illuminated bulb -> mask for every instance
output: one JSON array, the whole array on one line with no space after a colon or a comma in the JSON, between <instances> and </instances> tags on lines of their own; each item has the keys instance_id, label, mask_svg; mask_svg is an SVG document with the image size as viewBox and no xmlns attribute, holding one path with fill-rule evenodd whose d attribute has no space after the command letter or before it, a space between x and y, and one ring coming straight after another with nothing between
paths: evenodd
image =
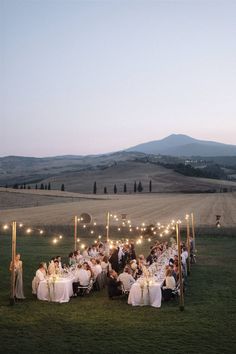
<instances>
[{"instance_id":1,"label":"illuminated bulb","mask_svg":"<svg viewBox=\"0 0 236 354\"><path fill-rule=\"evenodd\" d=\"M93 225L96 226L97 224L95 221Z\"/></svg>"},{"instance_id":2,"label":"illuminated bulb","mask_svg":"<svg viewBox=\"0 0 236 354\"><path fill-rule=\"evenodd\" d=\"M129 219L128 221L127 221L129 225L131 222Z\"/></svg>"},{"instance_id":3,"label":"illuminated bulb","mask_svg":"<svg viewBox=\"0 0 236 354\"><path fill-rule=\"evenodd\" d=\"M6 230L10 227L6 224L6 225L3 226L3 229Z\"/></svg>"},{"instance_id":4,"label":"illuminated bulb","mask_svg":"<svg viewBox=\"0 0 236 354\"><path fill-rule=\"evenodd\" d=\"M161 232L160 237L162 237L163 236Z\"/></svg>"},{"instance_id":5,"label":"illuminated bulb","mask_svg":"<svg viewBox=\"0 0 236 354\"><path fill-rule=\"evenodd\" d=\"M148 238L148 242L151 242L151 238Z\"/></svg>"},{"instance_id":6,"label":"illuminated bulb","mask_svg":"<svg viewBox=\"0 0 236 354\"><path fill-rule=\"evenodd\" d=\"M94 232L92 229L90 233L93 234Z\"/></svg>"},{"instance_id":7,"label":"illuminated bulb","mask_svg":"<svg viewBox=\"0 0 236 354\"><path fill-rule=\"evenodd\" d=\"M154 231L153 234L156 235L156 231Z\"/></svg>"},{"instance_id":8,"label":"illuminated bulb","mask_svg":"<svg viewBox=\"0 0 236 354\"><path fill-rule=\"evenodd\" d=\"M80 240L81 239L77 238L77 242L80 242Z\"/></svg>"},{"instance_id":9,"label":"illuminated bulb","mask_svg":"<svg viewBox=\"0 0 236 354\"><path fill-rule=\"evenodd\" d=\"M132 229L129 229L130 232L132 232Z\"/></svg>"},{"instance_id":10,"label":"illuminated bulb","mask_svg":"<svg viewBox=\"0 0 236 354\"><path fill-rule=\"evenodd\" d=\"M56 239L57 238L53 239L53 243L55 244L59 241Z\"/></svg>"},{"instance_id":11,"label":"illuminated bulb","mask_svg":"<svg viewBox=\"0 0 236 354\"><path fill-rule=\"evenodd\" d=\"M83 245L82 243L80 247L82 248L80 249L82 249L86 248L85 247L84 243Z\"/></svg>"},{"instance_id":12,"label":"illuminated bulb","mask_svg":"<svg viewBox=\"0 0 236 354\"><path fill-rule=\"evenodd\" d=\"M43 234L43 230L40 230L39 233L42 234Z\"/></svg>"},{"instance_id":13,"label":"illuminated bulb","mask_svg":"<svg viewBox=\"0 0 236 354\"><path fill-rule=\"evenodd\" d=\"M136 227L136 230L139 230L139 227Z\"/></svg>"},{"instance_id":14,"label":"illuminated bulb","mask_svg":"<svg viewBox=\"0 0 236 354\"><path fill-rule=\"evenodd\" d=\"M145 226L145 223L143 221L142 226Z\"/></svg>"},{"instance_id":15,"label":"illuminated bulb","mask_svg":"<svg viewBox=\"0 0 236 354\"><path fill-rule=\"evenodd\" d=\"M114 214L110 214L111 218L113 215Z\"/></svg>"},{"instance_id":16,"label":"illuminated bulb","mask_svg":"<svg viewBox=\"0 0 236 354\"><path fill-rule=\"evenodd\" d=\"M100 235L97 237L100 239L103 237Z\"/></svg>"},{"instance_id":17,"label":"illuminated bulb","mask_svg":"<svg viewBox=\"0 0 236 354\"><path fill-rule=\"evenodd\" d=\"M62 239L64 237L61 235L59 235L59 239Z\"/></svg>"},{"instance_id":18,"label":"illuminated bulb","mask_svg":"<svg viewBox=\"0 0 236 354\"><path fill-rule=\"evenodd\" d=\"M21 224L20 222L19 227L22 228L23 226L22 222Z\"/></svg>"},{"instance_id":19,"label":"illuminated bulb","mask_svg":"<svg viewBox=\"0 0 236 354\"><path fill-rule=\"evenodd\" d=\"M118 228L118 232L119 231L122 229Z\"/></svg>"},{"instance_id":20,"label":"illuminated bulb","mask_svg":"<svg viewBox=\"0 0 236 354\"><path fill-rule=\"evenodd\" d=\"M170 232L167 230L165 230L165 234L168 234Z\"/></svg>"},{"instance_id":21,"label":"illuminated bulb","mask_svg":"<svg viewBox=\"0 0 236 354\"><path fill-rule=\"evenodd\" d=\"M86 228L86 225L84 223L83 228Z\"/></svg>"},{"instance_id":22,"label":"illuminated bulb","mask_svg":"<svg viewBox=\"0 0 236 354\"><path fill-rule=\"evenodd\" d=\"M31 233L32 229L31 231L31 228L28 228L26 231L26 233L29 233L27 234Z\"/></svg>"},{"instance_id":23,"label":"illuminated bulb","mask_svg":"<svg viewBox=\"0 0 236 354\"><path fill-rule=\"evenodd\" d=\"M83 221L83 218L81 216L80 220Z\"/></svg>"},{"instance_id":24,"label":"illuminated bulb","mask_svg":"<svg viewBox=\"0 0 236 354\"><path fill-rule=\"evenodd\" d=\"M152 227L151 230L152 232L154 229L154 227Z\"/></svg>"},{"instance_id":25,"label":"illuminated bulb","mask_svg":"<svg viewBox=\"0 0 236 354\"><path fill-rule=\"evenodd\" d=\"M112 249L113 247L113 245L110 245L109 248Z\"/></svg>"},{"instance_id":26,"label":"illuminated bulb","mask_svg":"<svg viewBox=\"0 0 236 354\"><path fill-rule=\"evenodd\" d=\"M93 241L96 243L97 243L97 240Z\"/></svg>"},{"instance_id":27,"label":"illuminated bulb","mask_svg":"<svg viewBox=\"0 0 236 354\"><path fill-rule=\"evenodd\" d=\"M117 218L117 215L114 215L114 218Z\"/></svg>"}]
</instances>

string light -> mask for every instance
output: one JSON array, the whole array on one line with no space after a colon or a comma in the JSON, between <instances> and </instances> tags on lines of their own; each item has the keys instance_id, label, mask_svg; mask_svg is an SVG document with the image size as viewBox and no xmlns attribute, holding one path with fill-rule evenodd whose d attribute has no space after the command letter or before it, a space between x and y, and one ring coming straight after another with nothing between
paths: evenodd
<instances>
[{"instance_id":1,"label":"string light","mask_svg":"<svg viewBox=\"0 0 236 354\"><path fill-rule=\"evenodd\" d=\"M27 235L28 234L32 232L32 229L31 228L27 228L26 231Z\"/></svg>"},{"instance_id":2,"label":"string light","mask_svg":"<svg viewBox=\"0 0 236 354\"><path fill-rule=\"evenodd\" d=\"M3 227L4 230L7 230L9 227L6 223Z\"/></svg>"},{"instance_id":3,"label":"string light","mask_svg":"<svg viewBox=\"0 0 236 354\"><path fill-rule=\"evenodd\" d=\"M55 244L59 241L55 238L53 240L54 245Z\"/></svg>"}]
</instances>

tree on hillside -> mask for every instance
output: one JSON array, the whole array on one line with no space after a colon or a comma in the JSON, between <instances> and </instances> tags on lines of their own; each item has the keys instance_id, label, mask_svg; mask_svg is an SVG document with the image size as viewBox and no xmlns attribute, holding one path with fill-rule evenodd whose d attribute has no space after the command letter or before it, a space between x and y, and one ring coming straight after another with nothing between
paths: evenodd
<instances>
[{"instance_id":1,"label":"tree on hillside","mask_svg":"<svg viewBox=\"0 0 236 354\"><path fill-rule=\"evenodd\" d=\"M137 191L137 184L135 180L134 185L134 193L138 192Z\"/></svg>"},{"instance_id":2,"label":"tree on hillside","mask_svg":"<svg viewBox=\"0 0 236 354\"><path fill-rule=\"evenodd\" d=\"M107 187L104 187L104 194L107 194Z\"/></svg>"},{"instance_id":3,"label":"tree on hillside","mask_svg":"<svg viewBox=\"0 0 236 354\"><path fill-rule=\"evenodd\" d=\"M63 183L61 186L61 191L65 191L65 187Z\"/></svg>"},{"instance_id":4,"label":"tree on hillside","mask_svg":"<svg viewBox=\"0 0 236 354\"><path fill-rule=\"evenodd\" d=\"M35 186L36 191L38 188L37 183Z\"/></svg>"},{"instance_id":5,"label":"tree on hillside","mask_svg":"<svg viewBox=\"0 0 236 354\"><path fill-rule=\"evenodd\" d=\"M118 193L117 192L117 187L115 183L114 188L114 194Z\"/></svg>"},{"instance_id":6,"label":"tree on hillside","mask_svg":"<svg viewBox=\"0 0 236 354\"><path fill-rule=\"evenodd\" d=\"M17 183L16 183L13 185L13 189L18 189L18 187L19 187Z\"/></svg>"},{"instance_id":7,"label":"tree on hillside","mask_svg":"<svg viewBox=\"0 0 236 354\"><path fill-rule=\"evenodd\" d=\"M139 181L138 186L137 188L138 192L142 192L143 190L142 184L141 181Z\"/></svg>"},{"instance_id":8,"label":"tree on hillside","mask_svg":"<svg viewBox=\"0 0 236 354\"><path fill-rule=\"evenodd\" d=\"M96 194L97 192L97 185L95 180L93 187L93 194Z\"/></svg>"},{"instance_id":9,"label":"tree on hillside","mask_svg":"<svg viewBox=\"0 0 236 354\"><path fill-rule=\"evenodd\" d=\"M26 189L26 184L24 182L23 187L23 189Z\"/></svg>"},{"instance_id":10,"label":"tree on hillside","mask_svg":"<svg viewBox=\"0 0 236 354\"><path fill-rule=\"evenodd\" d=\"M8 184L6 184L5 186L6 190L8 188Z\"/></svg>"},{"instance_id":11,"label":"tree on hillside","mask_svg":"<svg viewBox=\"0 0 236 354\"><path fill-rule=\"evenodd\" d=\"M48 186L48 188L46 189L51 190L51 185L49 181Z\"/></svg>"},{"instance_id":12,"label":"tree on hillside","mask_svg":"<svg viewBox=\"0 0 236 354\"><path fill-rule=\"evenodd\" d=\"M40 188L40 190L44 190L44 185L45 184L41 183Z\"/></svg>"},{"instance_id":13,"label":"tree on hillside","mask_svg":"<svg viewBox=\"0 0 236 354\"><path fill-rule=\"evenodd\" d=\"M150 179L149 184L149 191L151 194L152 190L152 181Z\"/></svg>"},{"instance_id":14,"label":"tree on hillside","mask_svg":"<svg viewBox=\"0 0 236 354\"><path fill-rule=\"evenodd\" d=\"M47 185L45 183L44 188L46 191L47 189Z\"/></svg>"},{"instance_id":15,"label":"tree on hillside","mask_svg":"<svg viewBox=\"0 0 236 354\"><path fill-rule=\"evenodd\" d=\"M27 188L30 189L31 189L31 186L29 184Z\"/></svg>"},{"instance_id":16,"label":"tree on hillside","mask_svg":"<svg viewBox=\"0 0 236 354\"><path fill-rule=\"evenodd\" d=\"M127 187L126 182L124 185L123 192L126 193L127 193Z\"/></svg>"}]
</instances>

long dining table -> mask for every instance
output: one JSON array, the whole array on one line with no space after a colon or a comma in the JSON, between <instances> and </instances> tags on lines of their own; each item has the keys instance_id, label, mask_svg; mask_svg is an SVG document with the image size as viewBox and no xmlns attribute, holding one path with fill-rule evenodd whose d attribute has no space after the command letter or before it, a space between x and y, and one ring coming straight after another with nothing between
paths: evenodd
<instances>
[{"instance_id":1,"label":"long dining table","mask_svg":"<svg viewBox=\"0 0 236 354\"><path fill-rule=\"evenodd\" d=\"M159 256L157 262L155 262L148 268L149 276L141 276L131 287L128 299L128 304L135 306L147 306L147 305L158 308L161 307L162 294L161 290L165 277L165 271L166 267L169 263L169 259L175 255L176 251L176 247L173 246L172 248L169 248Z\"/></svg>"}]
</instances>

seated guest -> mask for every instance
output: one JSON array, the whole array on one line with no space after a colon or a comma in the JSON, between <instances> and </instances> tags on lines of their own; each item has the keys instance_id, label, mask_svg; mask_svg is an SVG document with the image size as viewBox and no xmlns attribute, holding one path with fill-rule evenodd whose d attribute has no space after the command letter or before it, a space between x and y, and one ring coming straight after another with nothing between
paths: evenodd
<instances>
[{"instance_id":1,"label":"seated guest","mask_svg":"<svg viewBox=\"0 0 236 354\"><path fill-rule=\"evenodd\" d=\"M90 280L94 278L94 275L92 270L89 264L87 263L89 262L84 262L83 264L83 268L86 270Z\"/></svg>"},{"instance_id":2,"label":"seated guest","mask_svg":"<svg viewBox=\"0 0 236 354\"><path fill-rule=\"evenodd\" d=\"M91 267L93 272L94 278L95 281L97 277L101 272L102 274L102 268L100 262L100 260L99 259L91 258Z\"/></svg>"},{"instance_id":3,"label":"seated guest","mask_svg":"<svg viewBox=\"0 0 236 354\"><path fill-rule=\"evenodd\" d=\"M87 287L89 284L90 279L87 270L82 267L82 265L78 265L75 274L75 282L73 282L73 292L75 297L79 292L78 286Z\"/></svg>"},{"instance_id":4,"label":"seated guest","mask_svg":"<svg viewBox=\"0 0 236 354\"><path fill-rule=\"evenodd\" d=\"M75 252L71 252L68 257L69 259L69 266L75 265L76 263L76 259L74 253Z\"/></svg>"},{"instance_id":5,"label":"seated guest","mask_svg":"<svg viewBox=\"0 0 236 354\"><path fill-rule=\"evenodd\" d=\"M46 272L45 268L44 263L40 263L38 270L37 269L36 274L32 282L32 292L33 294L37 294L37 292L38 286L40 282L46 279Z\"/></svg>"},{"instance_id":6,"label":"seated guest","mask_svg":"<svg viewBox=\"0 0 236 354\"><path fill-rule=\"evenodd\" d=\"M117 280L118 276L116 272L114 270L110 270L109 273L107 284L108 291L108 295L111 300L114 296L118 296L122 295L121 284L121 282Z\"/></svg>"},{"instance_id":7,"label":"seated guest","mask_svg":"<svg viewBox=\"0 0 236 354\"><path fill-rule=\"evenodd\" d=\"M156 249L154 249L152 248L150 253L146 260L146 262L150 265L154 263L157 259L156 253Z\"/></svg>"},{"instance_id":8,"label":"seated guest","mask_svg":"<svg viewBox=\"0 0 236 354\"><path fill-rule=\"evenodd\" d=\"M108 273L109 267L108 257L107 256L103 256L101 262L102 271L106 273Z\"/></svg>"},{"instance_id":9,"label":"seated guest","mask_svg":"<svg viewBox=\"0 0 236 354\"><path fill-rule=\"evenodd\" d=\"M125 266L123 273L121 273L118 277L118 281L120 281L123 285L125 291L130 291L130 289L132 285L135 281L135 280L131 274L131 270L129 266Z\"/></svg>"},{"instance_id":10,"label":"seated guest","mask_svg":"<svg viewBox=\"0 0 236 354\"><path fill-rule=\"evenodd\" d=\"M172 297L172 292L175 288L176 287L176 283L175 279L173 275L173 271L172 270L168 268L166 271L165 284L162 288L162 292L163 300L165 301L169 301Z\"/></svg>"},{"instance_id":11,"label":"seated guest","mask_svg":"<svg viewBox=\"0 0 236 354\"><path fill-rule=\"evenodd\" d=\"M61 257L59 256L57 256L54 258L58 261L59 271L62 272L63 268L62 266Z\"/></svg>"}]
</instances>

